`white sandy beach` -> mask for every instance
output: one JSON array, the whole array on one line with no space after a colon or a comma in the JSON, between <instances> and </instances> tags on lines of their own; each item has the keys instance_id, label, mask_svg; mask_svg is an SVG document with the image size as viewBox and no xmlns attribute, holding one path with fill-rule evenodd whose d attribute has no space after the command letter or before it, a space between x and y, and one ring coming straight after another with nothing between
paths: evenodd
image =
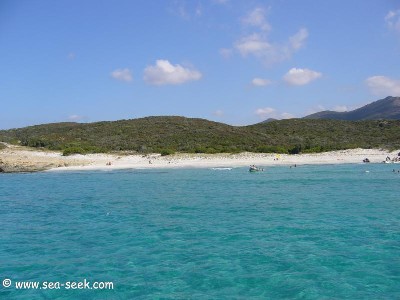
<instances>
[{"instance_id":1,"label":"white sandy beach","mask_svg":"<svg viewBox=\"0 0 400 300\"><path fill-rule=\"evenodd\" d=\"M387 156L392 157L396 156L399 151L391 152L383 151L374 149L370 150L364 149L355 149L351 150L338 151L314 154L286 155L250 153L230 154L177 154L169 156L160 156L159 154L145 155L136 155L122 156L99 154L91 154L80 158L92 161L85 166L73 166L57 168L51 170L85 170L108 169L118 169L137 168L141 169L156 168L194 168L231 167L239 167L248 166L254 164L260 166L282 165L327 164L362 163L363 159L368 158L371 163L382 163ZM106 164L111 162L111 166ZM75 155L76 159L80 157Z\"/></svg>"},{"instance_id":2,"label":"white sandy beach","mask_svg":"<svg viewBox=\"0 0 400 300\"><path fill-rule=\"evenodd\" d=\"M240 167L252 165L263 166L279 165L326 164L335 164L362 163L363 159L368 158L371 163L382 163L388 155L391 158L398 156L399 150L391 152L385 150L375 149L356 149L309 154L290 155L284 154L244 153L236 154L177 154L166 156L162 156L159 154L151 154L147 155L139 154L132 155L120 154L97 154L62 156L60 152L44 151L23 147L7 145L8 147L0 151L0 164L5 164L13 166L25 166L52 171L81 170L104 170L127 169L176 168L201 168L224 167Z\"/></svg>"}]
</instances>

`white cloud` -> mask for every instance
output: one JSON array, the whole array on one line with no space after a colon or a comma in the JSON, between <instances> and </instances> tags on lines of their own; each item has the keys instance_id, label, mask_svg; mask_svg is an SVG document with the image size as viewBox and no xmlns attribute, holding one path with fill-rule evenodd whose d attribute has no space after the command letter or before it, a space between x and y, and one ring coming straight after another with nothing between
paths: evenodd
<instances>
[{"instance_id":1,"label":"white cloud","mask_svg":"<svg viewBox=\"0 0 400 300\"><path fill-rule=\"evenodd\" d=\"M282 119L289 119L294 118L296 117L292 114L285 112L280 115Z\"/></svg>"},{"instance_id":2,"label":"white cloud","mask_svg":"<svg viewBox=\"0 0 400 300\"><path fill-rule=\"evenodd\" d=\"M234 48L239 51L242 56L252 55L260 59L264 64L269 65L283 61L291 58L293 54L303 47L306 41L308 36L308 32L306 28L301 28L296 34L290 37L287 42L283 43L272 43L270 42L266 33L254 33L241 38L234 44Z\"/></svg>"},{"instance_id":3,"label":"white cloud","mask_svg":"<svg viewBox=\"0 0 400 300\"><path fill-rule=\"evenodd\" d=\"M173 0L168 9L169 12L173 14L186 21L190 21L200 17L203 15L203 7L201 2L199 0L196 6L192 5L191 1L181 0Z\"/></svg>"},{"instance_id":4,"label":"white cloud","mask_svg":"<svg viewBox=\"0 0 400 300\"><path fill-rule=\"evenodd\" d=\"M396 16L396 12L392 11L388 11L390 12L385 16L385 21L389 22L392 18Z\"/></svg>"},{"instance_id":5,"label":"white cloud","mask_svg":"<svg viewBox=\"0 0 400 300\"><path fill-rule=\"evenodd\" d=\"M251 54L258 56L261 56L265 53L270 49L272 48L272 47L265 38L264 38L260 35L256 33L254 33L254 34L244 37L237 42L235 44L235 48L244 56Z\"/></svg>"},{"instance_id":6,"label":"white cloud","mask_svg":"<svg viewBox=\"0 0 400 300\"><path fill-rule=\"evenodd\" d=\"M288 119L296 117L292 114L287 112L280 113L275 109L270 107L266 107L264 108L258 108L255 112L255 113L260 119L264 119L264 120L268 118L281 119Z\"/></svg>"},{"instance_id":7,"label":"white cloud","mask_svg":"<svg viewBox=\"0 0 400 300\"><path fill-rule=\"evenodd\" d=\"M298 50L304 46L305 42L308 37L308 30L305 28L301 28L297 33L289 38L289 42L290 48L293 52L294 51Z\"/></svg>"},{"instance_id":8,"label":"white cloud","mask_svg":"<svg viewBox=\"0 0 400 300\"><path fill-rule=\"evenodd\" d=\"M392 79L388 77L384 76L373 76L366 79L366 83L372 93L376 95L391 96L400 96L400 80Z\"/></svg>"},{"instance_id":9,"label":"white cloud","mask_svg":"<svg viewBox=\"0 0 400 300\"><path fill-rule=\"evenodd\" d=\"M242 21L244 24L257 27L264 31L270 31L271 27L269 23L267 22L266 17L266 11L265 9L261 7L257 7L249 13L248 14L247 16L242 19Z\"/></svg>"},{"instance_id":10,"label":"white cloud","mask_svg":"<svg viewBox=\"0 0 400 300\"><path fill-rule=\"evenodd\" d=\"M123 69L118 69L111 72L111 77L112 77L117 80L122 81L128 82L132 81L133 77L131 71L127 68Z\"/></svg>"},{"instance_id":11,"label":"white cloud","mask_svg":"<svg viewBox=\"0 0 400 300\"><path fill-rule=\"evenodd\" d=\"M75 115L72 115L68 116L68 120L72 122L78 122L83 120L87 118L86 117L74 114Z\"/></svg>"},{"instance_id":12,"label":"white cloud","mask_svg":"<svg viewBox=\"0 0 400 300\"><path fill-rule=\"evenodd\" d=\"M244 57L249 56L253 56L255 57L267 66L284 61L289 59L304 46L308 37L308 30L305 28L301 28L293 35L282 41L277 42L270 39L269 34L272 30L272 27L269 23L266 16L268 12L268 9L261 7L256 7L241 19L242 24L248 27L252 27L254 31L250 33L247 33L236 40L233 44L233 49L235 50Z\"/></svg>"},{"instance_id":13,"label":"white cloud","mask_svg":"<svg viewBox=\"0 0 400 300\"><path fill-rule=\"evenodd\" d=\"M154 85L164 85L171 84L175 85L184 83L188 81L198 80L203 76L199 71L189 68L185 68L178 64L173 66L168 60L157 60L155 65L151 66L147 66L144 70L144 80L148 83Z\"/></svg>"},{"instance_id":14,"label":"white cloud","mask_svg":"<svg viewBox=\"0 0 400 300\"><path fill-rule=\"evenodd\" d=\"M267 79L258 78L254 78L252 81L252 85L255 86L259 87L263 86L266 86L272 84L272 81Z\"/></svg>"},{"instance_id":15,"label":"white cloud","mask_svg":"<svg viewBox=\"0 0 400 300\"><path fill-rule=\"evenodd\" d=\"M316 113L322 111L326 111L327 109L324 105L318 104L320 105L317 105L311 108L307 109L307 112L306 110L305 115L308 115Z\"/></svg>"},{"instance_id":16,"label":"white cloud","mask_svg":"<svg viewBox=\"0 0 400 300\"><path fill-rule=\"evenodd\" d=\"M309 84L311 82L321 77L322 75L321 73L311 70L308 69L292 68L284 75L284 79L288 84L293 85L297 85L297 86Z\"/></svg>"},{"instance_id":17,"label":"white cloud","mask_svg":"<svg viewBox=\"0 0 400 300\"><path fill-rule=\"evenodd\" d=\"M255 112L255 114L261 118L264 118L271 117L275 116L276 110L274 108L268 107L264 107L266 108L258 108Z\"/></svg>"},{"instance_id":18,"label":"white cloud","mask_svg":"<svg viewBox=\"0 0 400 300\"><path fill-rule=\"evenodd\" d=\"M359 108L368 104L369 103L361 103L363 104L344 105L337 105L332 107L326 107L322 105L318 105L311 108L306 111L305 115L308 115L313 114L318 112L327 111L346 112L348 112Z\"/></svg>"},{"instance_id":19,"label":"white cloud","mask_svg":"<svg viewBox=\"0 0 400 300\"><path fill-rule=\"evenodd\" d=\"M390 29L394 30L400 33L400 10L396 10L398 11L389 11L389 13L385 16L385 20L387 25Z\"/></svg>"},{"instance_id":20,"label":"white cloud","mask_svg":"<svg viewBox=\"0 0 400 300\"><path fill-rule=\"evenodd\" d=\"M334 107L333 110L333 111L340 112L344 112L349 111L348 107L344 105L338 105Z\"/></svg>"}]
</instances>

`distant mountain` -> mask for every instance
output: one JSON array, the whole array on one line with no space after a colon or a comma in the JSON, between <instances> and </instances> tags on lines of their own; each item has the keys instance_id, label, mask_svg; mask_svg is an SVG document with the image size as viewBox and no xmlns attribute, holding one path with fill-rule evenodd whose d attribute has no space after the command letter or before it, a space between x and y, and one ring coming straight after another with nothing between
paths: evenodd
<instances>
[{"instance_id":1,"label":"distant mountain","mask_svg":"<svg viewBox=\"0 0 400 300\"><path fill-rule=\"evenodd\" d=\"M348 120L352 121L365 120L377 120L382 119L395 120L400 119L400 97L392 97L390 96L385 98L371 103L355 110L346 112L323 111L306 116L305 119L325 119Z\"/></svg>"}]
</instances>

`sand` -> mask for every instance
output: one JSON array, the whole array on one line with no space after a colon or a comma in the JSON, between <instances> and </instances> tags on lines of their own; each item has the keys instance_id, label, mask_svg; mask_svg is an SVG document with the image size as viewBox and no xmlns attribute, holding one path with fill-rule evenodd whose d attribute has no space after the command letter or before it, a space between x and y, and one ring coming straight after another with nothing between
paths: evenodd
<instances>
[{"instance_id":1,"label":"sand","mask_svg":"<svg viewBox=\"0 0 400 300\"><path fill-rule=\"evenodd\" d=\"M5 172L38 171L48 170L49 171L67 171L130 169L175 168L202 168L225 167L242 167L252 165L262 166L281 165L324 164L337 164L362 163L363 159L368 158L371 163L382 163L388 155L391 158L398 156L399 150L390 152L386 150L376 149L356 149L310 154L301 154L297 155L252 153L226 154L177 154L166 156L162 156L159 154L147 154L149 155L138 154L130 155L122 153L114 154L101 154L73 155L65 157L59 152L44 150L40 150L24 147L8 145L6 149L0 150L0 167Z\"/></svg>"}]
</instances>

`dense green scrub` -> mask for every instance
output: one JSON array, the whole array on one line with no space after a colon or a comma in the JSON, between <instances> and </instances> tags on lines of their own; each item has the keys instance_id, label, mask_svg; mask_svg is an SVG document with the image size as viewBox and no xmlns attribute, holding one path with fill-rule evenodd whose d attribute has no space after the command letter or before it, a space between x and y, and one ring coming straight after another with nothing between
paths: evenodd
<instances>
[{"instance_id":1,"label":"dense green scrub","mask_svg":"<svg viewBox=\"0 0 400 300\"><path fill-rule=\"evenodd\" d=\"M54 123L0 131L0 141L26 146L47 148L53 150L61 150L66 155L77 153L89 153L119 151L133 151L141 153L157 152L166 155L176 152L207 153L236 152L247 151L253 152L294 153L319 152L355 148L375 148L396 149L400 148L400 120L341 121L341 120L294 119L275 121L247 126L233 126L201 119L178 117L148 117L139 119L89 123Z\"/></svg>"}]
</instances>

